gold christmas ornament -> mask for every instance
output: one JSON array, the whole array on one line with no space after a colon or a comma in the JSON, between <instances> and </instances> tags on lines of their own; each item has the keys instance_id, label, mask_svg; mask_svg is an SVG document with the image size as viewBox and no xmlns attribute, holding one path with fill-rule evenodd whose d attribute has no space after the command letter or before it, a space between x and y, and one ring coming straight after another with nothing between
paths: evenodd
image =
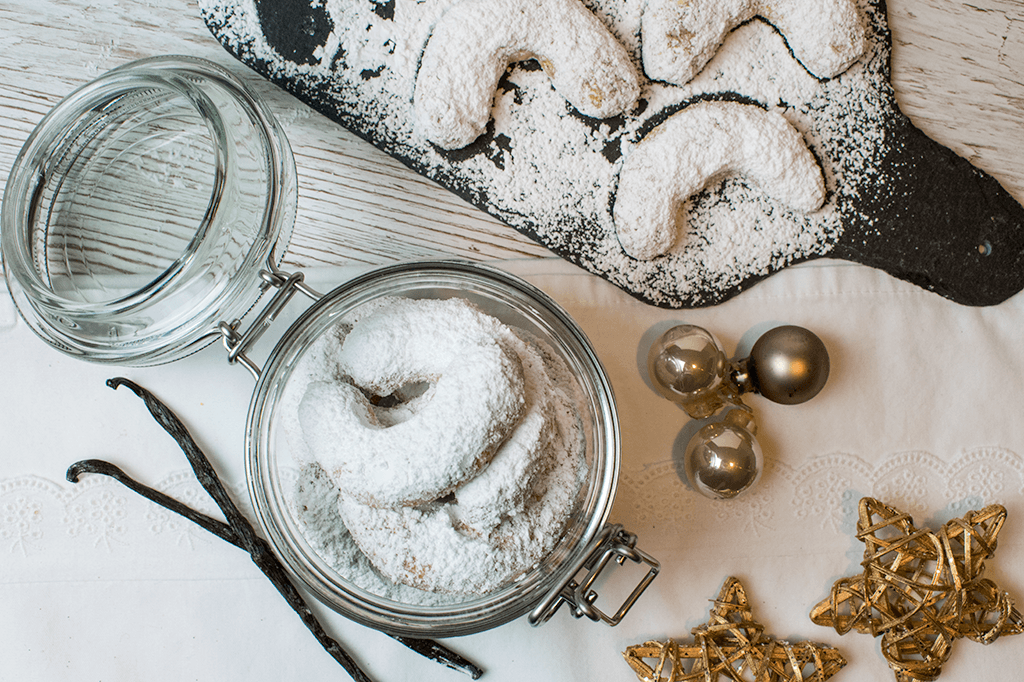
<instances>
[{"instance_id":1,"label":"gold christmas ornament","mask_svg":"<svg viewBox=\"0 0 1024 682\"><path fill-rule=\"evenodd\" d=\"M651 641L628 647L622 656L642 682L716 682L720 680L752 680L756 682L824 682L847 664L836 648L807 642L791 643L765 635L763 626L754 620L744 588L738 578L730 577L726 581L711 612L708 623L692 630L695 640L692 645L680 645L671 639L665 642ZM653 665L646 660L653 659Z\"/></svg>"},{"instance_id":2,"label":"gold christmas ornament","mask_svg":"<svg viewBox=\"0 0 1024 682\"><path fill-rule=\"evenodd\" d=\"M955 640L964 637L987 645L1001 635L1021 634L1024 624L1009 595L983 576L985 561L993 555L1007 511L1001 505L992 505L948 522L937 532L916 528L910 515L869 497L860 500L857 536L865 545L862 574L837 580L828 598L816 605L809 615L815 624L833 627L841 635L853 629L881 638L881 651L900 682L924 682L937 679Z\"/></svg>"}]
</instances>

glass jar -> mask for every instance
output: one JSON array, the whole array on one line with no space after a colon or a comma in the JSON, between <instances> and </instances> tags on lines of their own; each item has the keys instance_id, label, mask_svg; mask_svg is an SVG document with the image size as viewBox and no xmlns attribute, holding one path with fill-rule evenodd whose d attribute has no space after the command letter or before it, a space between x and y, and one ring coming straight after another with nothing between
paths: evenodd
<instances>
[{"instance_id":1,"label":"glass jar","mask_svg":"<svg viewBox=\"0 0 1024 682\"><path fill-rule=\"evenodd\" d=\"M37 334L62 351L91 361L133 365L151 365L179 358L220 337L218 321L240 318L254 302L253 287L262 285L260 268L275 269L291 235L297 195L294 161L282 129L265 104L230 73L206 60L169 56L142 60L117 68L73 92L42 119L18 155L5 188L2 211L2 251L7 285L22 316Z\"/></svg>"},{"instance_id":2,"label":"glass jar","mask_svg":"<svg viewBox=\"0 0 1024 682\"><path fill-rule=\"evenodd\" d=\"M208 62L184 57L161 57L128 64L75 91L42 120L17 158L3 199L2 236L5 276L20 313L43 339L61 351L88 361L142 366L177 359L218 338L224 342L229 362L243 364L257 378L246 427L246 473L250 494L261 529L287 569L324 603L356 621L398 635L439 637L467 634L491 628L526 614L534 625L547 620L564 603L574 616L617 624L658 572L658 562L635 547L637 537L606 520L615 494L620 458L619 431L611 385L585 334L553 300L528 283L491 267L452 261L408 263L378 269L351 280L322 296L305 285L301 274L280 271L279 257L291 233L296 197L294 162L285 136L264 103L226 71ZM525 574L487 594L431 604L407 603L368 590L311 544L296 516L297 461L285 442L282 398L306 353L320 336L354 311L390 295L411 298L461 298L544 343L567 366L581 403L577 405L588 467L569 521L550 553ZM596 579L608 565L628 560L649 566L646 575L619 608L608 614L597 606ZM247 353L298 291L315 301L282 336L261 369ZM274 292L262 309L252 309L261 293Z\"/></svg>"},{"instance_id":3,"label":"glass jar","mask_svg":"<svg viewBox=\"0 0 1024 682\"><path fill-rule=\"evenodd\" d=\"M600 562L593 547L625 539L617 553L642 562L633 545L636 538L604 532L618 477L620 441L612 388L599 361L583 332L553 300L530 284L495 269L463 262L421 262L385 267L352 280L336 288L313 305L286 332L261 372L247 422L247 477L260 524L288 567L323 601L356 621L394 634L437 637L463 635L494 627L536 609L530 618L539 623L562 601L558 596L584 564ZM551 348L568 368L583 403L577 406L584 433L588 476L579 491L572 518L556 546L539 565L510 584L491 593L474 598L446 599L439 605L407 604L357 585L304 535L296 499L298 459L289 450L280 407L294 373L303 374L299 363L309 348L320 338L355 313L389 296L416 299L462 299ZM588 598L580 600L593 619L605 619ZM576 583L566 595L575 603Z\"/></svg>"}]
</instances>

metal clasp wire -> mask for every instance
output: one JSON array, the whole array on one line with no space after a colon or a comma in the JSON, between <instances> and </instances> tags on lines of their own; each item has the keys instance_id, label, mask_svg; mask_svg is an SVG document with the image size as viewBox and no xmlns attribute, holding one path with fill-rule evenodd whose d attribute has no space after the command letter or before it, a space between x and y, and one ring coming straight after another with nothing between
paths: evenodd
<instances>
[{"instance_id":1,"label":"metal clasp wire","mask_svg":"<svg viewBox=\"0 0 1024 682\"><path fill-rule=\"evenodd\" d=\"M288 273L275 269L260 271L261 283L261 295L272 287L278 290L244 333L238 332L242 320L235 320L230 323L221 322L218 326L224 346L228 352L228 360L230 364L242 364L258 381L262 370L245 353L257 342L277 318L296 292L301 292L316 302L322 295L304 283L304 276L302 272Z\"/></svg>"},{"instance_id":2,"label":"metal clasp wire","mask_svg":"<svg viewBox=\"0 0 1024 682\"><path fill-rule=\"evenodd\" d=\"M601 621L611 626L617 625L623 618L658 574L661 564L650 555L635 547L637 536L623 529L621 525L609 525L604 528L592 545L591 549L575 567L568 582L548 595L529 616L529 622L535 626L549 620L563 603L569 604L573 617L578 618L585 616L594 621ZM610 616L596 607L595 603L599 595L592 587L612 559L620 566L628 559L636 563L645 563L649 567L648 571L614 614ZM588 574L578 582L575 576L585 569Z\"/></svg>"}]
</instances>

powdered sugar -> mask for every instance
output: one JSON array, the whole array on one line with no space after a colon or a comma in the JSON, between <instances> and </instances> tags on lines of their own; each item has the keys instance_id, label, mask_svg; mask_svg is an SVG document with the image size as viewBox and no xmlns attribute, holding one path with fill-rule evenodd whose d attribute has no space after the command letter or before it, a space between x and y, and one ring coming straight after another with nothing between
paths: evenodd
<instances>
[{"instance_id":1,"label":"powdered sugar","mask_svg":"<svg viewBox=\"0 0 1024 682\"><path fill-rule=\"evenodd\" d=\"M297 519L304 530L304 537L315 553L350 584L367 592L405 604L422 605L438 605L452 602L451 597L427 592L396 583L382 576L355 543L339 514L340 492L326 473L316 463L307 463L300 471L296 483L294 501Z\"/></svg>"},{"instance_id":2,"label":"powdered sugar","mask_svg":"<svg viewBox=\"0 0 1024 682\"><path fill-rule=\"evenodd\" d=\"M535 57L559 94L565 97L577 111L587 116L602 118L623 114L633 107L639 95L638 77L626 49L579 0L508 0L498 3L487 0L463 0L443 14L430 35L416 79L415 112L417 132L445 149L457 149L467 145L485 131L499 80L511 62Z\"/></svg>"},{"instance_id":3,"label":"powdered sugar","mask_svg":"<svg viewBox=\"0 0 1024 682\"><path fill-rule=\"evenodd\" d=\"M648 0L642 11L642 53L645 72L652 79L685 86L705 66L734 28L759 16L776 26L785 37L795 56L817 78L831 78L840 74L862 55L864 47L864 28L854 0L784 0L776 2L761 0L692 0L681 3L674 0Z\"/></svg>"},{"instance_id":4,"label":"powdered sugar","mask_svg":"<svg viewBox=\"0 0 1024 682\"><path fill-rule=\"evenodd\" d=\"M645 136L625 160L621 170L613 213L620 243L629 254L637 258L648 259L664 254L673 246L683 219L677 216L679 205L698 191L728 175L738 175L751 181L769 196L798 211L809 212L818 209L824 200L824 183L816 161L804 144L802 137L779 115L752 105L733 102L701 102L676 113Z\"/></svg>"},{"instance_id":5,"label":"powdered sugar","mask_svg":"<svg viewBox=\"0 0 1024 682\"><path fill-rule=\"evenodd\" d=\"M859 212L857 194L887 152L884 122L895 113L887 78L888 49L884 18L868 0L862 0L856 14L867 29L866 53L842 74L829 80L817 80L793 55L784 35L764 21L749 21L729 33L714 56L693 80L681 86L643 80L637 106L620 116L600 120L580 115L552 84L548 74L530 62L513 66L499 82L487 131L464 150L444 151L426 142L415 132L412 96L416 83L416 65L439 17L458 5L450 0L394 0L388 13L375 13L376 3L359 0L327 0L323 5L334 26L317 62L305 65L279 58L250 19L250 0L202 0L208 23L230 49L389 153L573 261L653 303L672 306L713 304L789 263L829 253L843 233L845 223L873 220ZM693 197L683 208L690 237L662 256L645 262L631 257L619 244L611 208L616 197L619 169L634 147L661 121L695 103L711 99L740 100L780 114L801 134L820 164L828 192L823 209L809 214L793 210L741 178L727 178ZM588 6L642 69L641 0L589 0ZM814 12L794 13L793 35L814 33ZM554 26L545 28L551 40L568 40ZM847 0L832 0L837 7L849 7ZM338 45L328 60L329 46Z\"/></svg>"},{"instance_id":6,"label":"powdered sugar","mask_svg":"<svg viewBox=\"0 0 1024 682\"><path fill-rule=\"evenodd\" d=\"M576 384L564 362L541 342L503 324L457 298L440 301L386 297L362 307L320 337L306 353L290 379L280 404L285 435L302 468L296 489L295 509L309 543L350 581L377 594L407 602L409 586L436 593L470 595L493 590L536 565L553 548L575 507L587 471ZM395 452L380 452L368 458L358 449L367 447L360 431L387 432L414 429L439 399L437 387L467 353L452 357L474 334L509 350L517 363L525 401L510 424L498 427L503 439L496 451L482 459L484 467L464 469L454 486L438 490L430 482L445 454L412 432L387 442ZM424 427L431 439L459 448L465 439L466 422L483 418L472 414L480 398L470 386L447 410L442 424ZM429 493L393 494L403 486L394 484L385 500L359 501L357 493L385 462L388 470L407 468ZM399 396L404 405L388 407L391 397L374 406L361 395L379 390ZM347 465L341 455L362 461L356 476L339 475L336 469ZM342 387L359 395L358 404L339 400L333 392ZM379 426L352 423L344 411L362 415ZM504 417L483 416L489 428ZM418 386L404 396L412 379ZM418 595L410 604L429 600ZM424 327L428 318L436 332ZM399 365L416 361L412 369ZM439 373L422 372L424 366Z\"/></svg>"},{"instance_id":7,"label":"powdered sugar","mask_svg":"<svg viewBox=\"0 0 1024 682\"><path fill-rule=\"evenodd\" d=\"M470 477L480 472L521 418L526 400L522 363L513 350L502 343L498 322L457 299L443 301L396 299L354 322L335 359L346 381L322 381L311 384L299 406L299 418L306 441L318 461L342 490L363 504L379 507L418 504L442 497ZM426 393L415 400L417 410L406 419L397 418L392 410L376 408L366 396L391 397L406 386L426 384Z\"/></svg>"}]
</instances>

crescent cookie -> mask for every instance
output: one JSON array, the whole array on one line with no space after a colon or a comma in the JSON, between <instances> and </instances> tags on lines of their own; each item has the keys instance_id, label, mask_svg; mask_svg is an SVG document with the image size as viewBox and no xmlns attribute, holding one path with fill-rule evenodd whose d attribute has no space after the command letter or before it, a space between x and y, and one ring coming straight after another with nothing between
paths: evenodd
<instances>
[{"instance_id":1,"label":"crescent cookie","mask_svg":"<svg viewBox=\"0 0 1024 682\"><path fill-rule=\"evenodd\" d=\"M734 28L756 17L762 17L782 34L796 58L808 72L820 79L832 78L842 73L858 59L865 49L866 37L865 28L855 0L690 0L686 2L675 0L648 0L641 13L642 58L645 73L652 79L683 86L702 70Z\"/></svg>"},{"instance_id":2,"label":"crescent cookie","mask_svg":"<svg viewBox=\"0 0 1024 682\"><path fill-rule=\"evenodd\" d=\"M682 218L677 216L679 207L693 194L729 175L738 175L752 182L770 197L797 211L810 212L822 207L825 196L825 186L820 167L799 133L780 114L751 105L725 101L695 103L676 113L651 131L630 151L621 167L613 212L618 240L626 253L637 259L646 260L666 253L675 243Z\"/></svg>"},{"instance_id":3,"label":"crescent cookie","mask_svg":"<svg viewBox=\"0 0 1024 682\"><path fill-rule=\"evenodd\" d=\"M446 11L435 26L427 42L416 79L414 97L415 128L423 137L445 149L462 149L483 133L490 118L493 98L500 79L512 62L536 57L555 88L583 115L603 119L629 111L637 101L640 93L639 77L625 47L581 0L462 0Z\"/></svg>"},{"instance_id":4,"label":"crescent cookie","mask_svg":"<svg viewBox=\"0 0 1024 682\"><path fill-rule=\"evenodd\" d=\"M493 591L533 567L555 546L578 503L588 468L585 431L578 408L581 398L570 368L555 350L526 331L511 328L462 299L424 300L388 297L359 308L323 338L333 357L316 363L328 369L324 380L306 383L297 416L309 454L334 488L330 502L352 542L381 576L399 586L451 596Z\"/></svg>"},{"instance_id":5,"label":"crescent cookie","mask_svg":"<svg viewBox=\"0 0 1024 682\"><path fill-rule=\"evenodd\" d=\"M442 497L484 468L521 418L526 404L522 363L516 353L500 340L500 322L460 300L420 301L393 299L389 305L378 308L356 322L346 337L337 358L339 368L352 382L316 382L310 385L299 406L299 422L310 451L339 488L363 504L379 507L419 504ZM377 409L368 396L385 397L417 384L428 385L423 393L397 410Z\"/></svg>"},{"instance_id":6,"label":"crescent cookie","mask_svg":"<svg viewBox=\"0 0 1024 682\"><path fill-rule=\"evenodd\" d=\"M454 504L442 502L422 506L387 509L367 507L341 494L339 501L339 511L355 542L381 574L398 584L442 594L469 595L483 594L498 589L531 568L555 547L571 513L575 509L582 479L586 471L585 459L581 456L582 434L577 423L556 422L556 434L549 450L550 463L547 470L535 480L521 509L516 513L505 517L485 535L465 531L453 513Z\"/></svg>"},{"instance_id":7,"label":"crescent cookie","mask_svg":"<svg viewBox=\"0 0 1024 682\"><path fill-rule=\"evenodd\" d=\"M455 489L454 501L449 510L454 526L470 534L486 537L501 523L523 510L538 479L546 475L559 455L576 450L566 448L565 433L571 431L576 421L575 412L566 395L556 386L548 372L549 366L557 377L568 371L551 353L543 353L540 347L520 341L515 346L523 363L527 400L527 405L521 420L484 470Z\"/></svg>"}]
</instances>

